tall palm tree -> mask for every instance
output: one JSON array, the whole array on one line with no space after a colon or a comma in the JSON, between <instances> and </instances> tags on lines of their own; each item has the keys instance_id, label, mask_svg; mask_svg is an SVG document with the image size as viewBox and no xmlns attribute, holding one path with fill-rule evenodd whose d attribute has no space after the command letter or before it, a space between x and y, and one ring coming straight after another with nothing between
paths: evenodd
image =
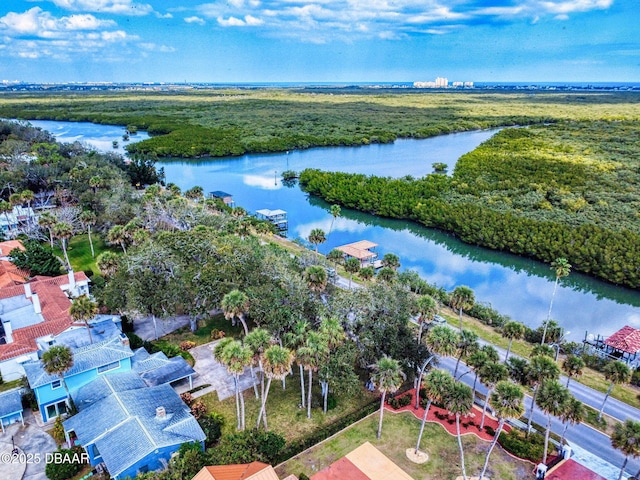
<instances>
[{"instance_id":1,"label":"tall palm tree","mask_svg":"<svg viewBox=\"0 0 640 480\"><path fill-rule=\"evenodd\" d=\"M524 395L522 389L518 386L508 381L502 381L497 383L494 391L489 398L489 402L498 420L498 425L491 443L488 450L483 467L478 480L482 480L487 471L490 456L507 419L514 418L518 418L524 413L524 406L523 401Z\"/></svg>"},{"instance_id":2,"label":"tall palm tree","mask_svg":"<svg viewBox=\"0 0 640 480\"><path fill-rule=\"evenodd\" d=\"M96 194L99 187L101 187L103 184L102 178L98 176L92 176L89 180L89 185L92 189L94 194Z\"/></svg>"},{"instance_id":3,"label":"tall palm tree","mask_svg":"<svg viewBox=\"0 0 640 480\"><path fill-rule=\"evenodd\" d=\"M467 480L464 456L464 452L462 444L460 426L460 416L469 414L473 405L473 400L471 388L464 384L459 382L454 382L449 390L445 394L444 401L446 409L451 413L455 415L457 438L460 452L462 476L464 480Z\"/></svg>"},{"instance_id":4,"label":"tall palm tree","mask_svg":"<svg viewBox=\"0 0 640 480\"><path fill-rule=\"evenodd\" d=\"M274 379L281 380L287 376L290 371L294 356L292 351L278 345L272 345L264 351L263 369L264 374L267 378L267 383L264 392L262 396L261 409L258 419L256 428L259 428L261 416L263 419L265 430L268 430L266 408L266 404L272 380Z\"/></svg>"},{"instance_id":5,"label":"tall palm tree","mask_svg":"<svg viewBox=\"0 0 640 480\"><path fill-rule=\"evenodd\" d=\"M541 341L541 344L544 344L548 325L551 319L551 315L554 298L556 294L557 289L560 279L569 275L571 270L571 266L568 262L566 258L559 257L551 263L550 268L554 270L556 275L554 286L549 308L546 320L544 324L543 333Z\"/></svg>"},{"instance_id":6,"label":"tall palm tree","mask_svg":"<svg viewBox=\"0 0 640 480\"><path fill-rule=\"evenodd\" d=\"M286 345L293 350L296 351L303 346L306 338L307 332L309 328L309 323L304 320L298 320L293 326L290 332L287 332L284 336L285 345ZM296 362L299 367L301 390L301 405L303 409L306 405L304 371L303 364L298 356L296 354Z\"/></svg>"},{"instance_id":7,"label":"tall palm tree","mask_svg":"<svg viewBox=\"0 0 640 480\"><path fill-rule=\"evenodd\" d=\"M382 261L381 262L383 266L383 267L387 267L397 271L400 266L400 261L399 257L395 254L391 253L386 253L383 257Z\"/></svg>"},{"instance_id":8,"label":"tall palm tree","mask_svg":"<svg viewBox=\"0 0 640 480\"><path fill-rule=\"evenodd\" d=\"M548 380L543 383L536 400L539 406L547 416L547 424L545 432L544 452L542 462L546 464L548 451L548 445L552 416L561 416L565 409L571 397L568 389L555 380Z\"/></svg>"},{"instance_id":9,"label":"tall palm tree","mask_svg":"<svg viewBox=\"0 0 640 480\"><path fill-rule=\"evenodd\" d=\"M245 315L249 308L249 299L247 295L239 290L235 289L224 295L221 303L221 307L227 320L231 320L234 325L235 323L235 318L239 319L243 327L246 336L248 333L248 329L245 318Z\"/></svg>"},{"instance_id":10,"label":"tall palm tree","mask_svg":"<svg viewBox=\"0 0 640 480\"><path fill-rule=\"evenodd\" d=\"M478 350L479 346L478 339L478 335L473 332L469 330L461 330L458 335L457 350L457 360L456 365L453 376L456 377L460 362L463 357L466 357L472 353Z\"/></svg>"},{"instance_id":11,"label":"tall palm tree","mask_svg":"<svg viewBox=\"0 0 640 480\"><path fill-rule=\"evenodd\" d=\"M450 373L439 370L432 370L427 376L425 384L426 396L428 401L423 414L421 425L416 445L415 451L416 455L418 452L429 410L432 403L442 403L444 396L451 388L454 382L453 378Z\"/></svg>"},{"instance_id":12,"label":"tall palm tree","mask_svg":"<svg viewBox=\"0 0 640 480\"><path fill-rule=\"evenodd\" d=\"M101 273L105 276L110 276L114 274L117 270L119 263L120 259L119 255L111 251L107 250L98 255L96 262L97 266Z\"/></svg>"},{"instance_id":13,"label":"tall palm tree","mask_svg":"<svg viewBox=\"0 0 640 480\"><path fill-rule=\"evenodd\" d=\"M39 216L38 221L39 226L46 228L49 233L50 245L52 249L54 246L53 226L57 223L57 219L49 212L44 212Z\"/></svg>"},{"instance_id":14,"label":"tall palm tree","mask_svg":"<svg viewBox=\"0 0 640 480\"><path fill-rule=\"evenodd\" d=\"M471 368L474 373L474 381L472 387L472 393L475 399L476 386L479 374L481 368L489 362L488 354L480 349L470 354L466 361L467 366Z\"/></svg>"},{"instance_id":15,"label":"tall palm tree","mask_svg":"<svg viewBox=\"0 0 640 480\"><path fill-rule=\"evenodd\" d=\"M89 337L90 343L93 343L89 320L93 319L98 314L98 305L88 295L84 294L74 299L69 312L73 319L77 321L81 321L85 323Z\"/></svg>"},{"instance_id":16,"label":"tall palm tree","mask_svg":"<svg viewBox=\"0 0 640 480\"><path fill-rule=\"evenodd\" d=\"M322 319L319 332L323 335L328 347L327 360L333 351L344 343L346 336L343 328L338 319L334 317ZM323 399L323 413L327 414L327 408L329 388L329 384L326 371L323 375L320 375L320 381Z\"/></svg>"},{"instance_id":17,"label":"tall palm tree","mask_svg":"<svg viewBox=\"0 0 640 480\"><path fill-rule=\"evenodd\" d=\"M371 381L381 394L379 422L377 434L377 439L381 438L384 404L387 393L394 393L399 389L406 377L398 361L385 355L374 364L369 366L373 371L371 377Z\"/></svg>"},{"instance_id":18,"label":"tall palm tree","mask_svg":"<svg viewBox=\"0 0 640 480\"><path fill-rule=\"evenodd\" d=\"M72 237L73 233L73 228L70 223L62 222L57 222L53 227L53 235L59 239L60 239L61 243L68 270L71 270L71 267L67 251L67 243L68 239Z\"/></svg>"},{"instance_id":19,"label":"tall palm tree","mask_svg":"<svg viewBox=\"0 0 640 480\"><path fill-rule=\"evenodd\" d=\"M474 305L475 301L475 295L472 289L467 286L462 285L455 288L451 294L450 303L453 309L458 311L459 313L460 330L462 330L462 316L463 310L469 309Z\"/></svg>"},{"instance_id":20,"label":"tall palm tree","mask_svg":"<svg viewBox=\"0 0 640 480\"><path fill-rule=\"evenodd\" d=\"M482 383L488 388L487 397L484 402L481 420L480 429L484 429L484 424L487 405L493 391L499 382L504 381L508 378L508 369L504 364L500 363L489 362L480 369L479 374Z\"/></svg>"},{"instance_id":21,"label":"tall palm tree","mask_svg":"<svg viewBox=\"0 0 640 480\"><path fill-rule=\"evenodd\" d=\"M52 347L43 353L41 359L45 372L51 375L57 375L60 379L62 384L65 389L67 396L67 404L70 405L71 399L69 390L64 378L64 374L72 368L74 361L72 352L69 347L62 345L58 345Z\"/></svg>"},{"instance_id":22,"label":"tall palm tree","mask_svg":"<svg viewBox=\"0 0 640 480\"><path fill-rule=\"evenodd\" d=\"M586 415L586 410L583 403L574 397L572 395L560 416L561 419L564 425L563 432L561 437L560 444L564 444L565 436L570 423L572 425L582 422Z\"/></svg>"},{"instance_id":23,"label":"tall palm tree","mask_svg":"<svg viewBox=\"0 0 640 480\"><path fill-rule=\"evenodd\" d=\"M115 225L107 232L107 239L109 243L114 244L118 244L122 249L125 255L127 254L126 245L129 239L128 237L128 233L123 225Z\"/></svg>"},{"instance_id":24,"label":"tall palm tree","mask_svg":"<svg viewBox=\"0 0 640 480\"><path fill-rule=\"evenodd\" d=\"M85 210L80 213L79 220L87 230L89 242L90 242L90 246L92 257L95 257L95 253L91 233L91 227L96 224L97 218L95 213L89 210Z\"/></svg>"},{"instance_id":25,"label":"tall palm tree","mask_svg":"<svg viewBox=\"0 0 640 480\"><path fill-rule=\"evenodd\" d=\"M529 386L533 387L534 391L531 402L529 417L527 427L527 435L530 430L533 418L533 413L536 400L541 384L547 381L557 380L559 376L560 371L556 363L550 358L546 356L534 356L527 367L526 375Z\"/></svg>"},{"instance_id":26,"label":"tall palm tree","mask_svg":"<svg viewBox=\"0 0 640 480\"><path fill-rule=\"evenodd\" d=\"M326 237L325 233L322 229L316 228L311 230L308 238L309 242L315 245L315 251L317 255L318 249L319 244L326 242Z\"/></svg>"},{"instance_id":27,"label":"tall palm tree","mask_svg":"<svg viewBox=\"0 0 640 480\"><path fill-rule=\"evenodd\" d=\"M621 384L629 382L631 375L631 371L627 364L619 361L615 361L606 365L603 370L606 380L610 382L610 384L605 396L601 407L599 411L598 420L601 420L605 405L606 402L615 384Z\"/></svg>"},{"instance_id":28,"label":"tall palm tree","mask_svg":"<svg viewBox=\"0 0 640 480\"><path fill-rule=\"evenodd\" d=\"M221 363L226 366L228 372L233 375L235 387L237 422L237 430L245 430L245 411L244 398L240 389L239 377L244 373L245 368L251 364L252 358L252 354L250 348L243 345L239 341L228 338L220 341L214 349L214 357Z\"/></svg>"},{"instance_id":29,"label":"tall palm tree","mask_svg":"<svg viewBox=\"0 0 640 480\"><path fill-rule=\"evenodd\" d=\"M418 409L420 400L420 390L422 382L422 377L426 367L436 356L453 356L457 348L457 334L451 329L445 326L437 326L430 330L428 334L425 338L425 343L431 355L424 363L420 369L417 383L415 399L415 408Z\"/></svg>"},{"instance_id":30,"label":"tall palm tree","mask_svg":"<svg viewBox=\"0 0 640 480\"><path fill-rule=\"evenodd\" d=\"M267 348L273 343L271 334L266 329L260 328L256 328L246 335L244 339L244 344L250 348L252 353L251 375L254 380L254 392L257 399L259 396L256 381L254 366L257 365L260 371L263 372L263 355ZM261 395L264 396L264 374L261 375Z\"/></svg>"},{"instance_id":31,"label":"tall palm tree","mask_svg":"<svg viewBox=\"0 0 640 480\"><path fill-rule=\"evenodd\" d=\"M579 357L573 354L569 354L565 359L562 364L562 368L563 372L567 375L567 379L566 386L568 389L571 378L575 376L581 376L583 372L585 366L585 362Z\"/></svg>"},{"instance_id":32,"label":"tall palm tree","mask_svg":"<svg viewBox=\"0 0 640 480\"><path fill-rule=\"evenodd\" d=\"M10 202L8 202L4 200L0 200L0 213L4 214L5 218L7 222L8 229L11 230L13 229L9 214L13 209L13 207ZM51 240L52 249L53 247L53 240Z\"/></svg>"},{"instance_id":33,"label":"tall palm tree","mask_svg":"<svg viewBox=\"0 0 640 480\"><path fill-rule=\"evenodd\" d=\"M511 349L513 340L517 340L523 338L525 331L524 325L516 321L509 321L503 326L502 331L502 337L509 339L508 347L505 358L505 363L507 362Z\"/></svg>"},{"instance_id":34,"label":"tall palm tree","mask_svg":"<svg viewBox=\"0 0 640 480\"><path fill-rule=\"evenodd\" d=\"M32 203L35 198L35 195L33 191L27 189L22 191L20 195L21 195L22 202L27 204L28 212L28 224L31 225L32 223L32 212L31 207Z\"/></svg>"},{"instance_id":35,"label":"tall palm tree","mask_svg":"<svg viewBox=\"0 0 640 480\"><path fill-rule=\"evenodd\" d=\"M357 273L360 269L361 265L359 260L355 258L350 258L345 261L344 267L347 272L350 273L349 284L349 289L351 289L353 274Z\"/></svg>"},{"instance_id":36,"label":"tall palm tree","mask_svg":"<svg viewBox=\"0 0 640 480\"><path fill-rule=\"evenodd\" d=\"M304 345L298 349L296 355L308 374L307 397L307 417L311 419L311 410L312 388L313 372L317 371L320 365L321 361L327 357L329 352L328 343L325 336L318 332L310 331L307 336Z\"/></svg>"},{"instance_id":37,"label":"tall palm tree","mask_svg":"<svg viewBox=\"0 0 640 480\"><path fill-rule=\"evenodd\" d=\"M619 450L625 455L625 459L622 465L618 480L622 480L627 463L630 456L634 458L640 456L640 422L631 420L626 420L625 422L616 424L614 432L611 436L611 442L613 447Z\"/></svg>"},{"instance_id":38,"label":"tall palm tree","mask_svg":"<svg viewBox=\"0 0 640 480\"><path fill-rule=\"evenodd\" d=\"M341 251L337 249L332 249L327 255L327 260L328 260L334 264L334 266L338 266L336 265L344 260L344 253Z\"/></svg>"},{"instance_id":39,"label":"tall palm tree","mask_svg":"<svg viewBox=\"0 0 640 480\"><path fill-rule=\"evenodd\" d=\"M424 325L429 325L433 320L438 311L438 305L435 299L428 295L421 295L416 302L416 307L418 315L419 332L418 335L418 345L421 341Z\"/></svg>"}]
</instances>

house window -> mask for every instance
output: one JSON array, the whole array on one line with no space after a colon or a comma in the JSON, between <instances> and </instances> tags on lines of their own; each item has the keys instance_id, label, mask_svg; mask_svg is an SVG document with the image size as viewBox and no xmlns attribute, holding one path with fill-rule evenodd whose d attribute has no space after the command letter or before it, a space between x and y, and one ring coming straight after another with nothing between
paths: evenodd
<instances>
[{"instance_id":1,"label":"house window","mask_svg":"<svg viewBox=\"0 0 640 480\"><path fill-rule=\"evenodd\" d=\"M145 466L141 466L138 471L139 474L143 474L149 472L149 466L147 465L143 465Z\"/></svg>"},{"instance_id":2,"label":"house window","mask_svg":"<svg viewBox=\"0 0 640 480\"><path fill-rule=\"evenodd\" d=\"M61 380L54 380L51 384L51 388L54 389L60 388L61 386Z\"/></svg>"},{"instance_id":3,"label":"house window","mask_svg":"<svg viewBox=\"0 0 640 480\"><path fill-rule=\"evenodd\" d=\"M67 407L66 400L63 400L56 403L52 404L46 406L46 413L47 419L44 421L47 421L60 415L67 413Z\"/></svg>"},{"instance_id":4,"label":"house window","mask_svg":"<svg viewBox=\"0 0 640 480\"><path fill-rule=\"evenodd\" d=\"M95 459L101 456L101 455L96 445L94 444L93 444L90 446L91 450L91 456Z\"/></svg>"},{"instance_id":5,"label":"house window","mask_svg":"<svg viewBox=\"0 0 640 480\"><path fill-rule=\"evenodd\" d=\"M117 361L112 363L98 367L97 371L98 371L99 374L112 370L119 368L121 362Z\"/></svg>"}]
</instances>

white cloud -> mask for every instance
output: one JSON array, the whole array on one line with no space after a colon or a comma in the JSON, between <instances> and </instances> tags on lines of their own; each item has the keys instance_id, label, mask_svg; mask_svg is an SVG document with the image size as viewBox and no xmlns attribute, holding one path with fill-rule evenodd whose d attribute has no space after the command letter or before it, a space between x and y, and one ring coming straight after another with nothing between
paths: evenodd
<instances>
[{"instance_id":1,"label":"white cloud","mask_svg":"<svg viewBox=\"0 0 640 480\"><path fill-rule=\"evenodd\" d=\"M613 0L562 0L560 1L540 1L540 6L550 13L567 14L577 12L585 12L593 10L607 9L613 4Z\"/></svg>"},{"instance_id":2,"label":"white cloud","mask_svg":"<svg viewBox=\"0 0 640 480\"><path fill-rule=\"evenodd\" d=\"M153 12L153 7L148 4L136 3L131 0L50 0L58 7L73 11L92 12L108 13L135 16L143 16Z\"/></svg>"},{"instance_id":3,"label":"white cloud","mask_svg":"<svg viewBox=\"0 0 640 480\"><path fill-rule=\"evenodd\" d=\"M247 15L242 19L231 16L227 18L219 17L217 19L218 23L222 26L227 27L234 27L257 26L261 25L265 22L251 15Z\"/></svg>"},{"instance_id":4,"label":"white cloud","mask_svg":"<svg viewBox=\"0 0 640 480\"><path fill-rule=\"evenodd\" d=\"M193 16L184 18L185 23L195 23L199 25L203 25L206 23L205 20L197 16Z\"/></svg>"},{"instance_id":5,"label":"white cloud","mask_svg":"<svg viewBox=\"0 0 640 480\"><path fill-rule=\"evenodd\" d=\"M72 31L93 30L104 29L116 26L116 22L109 20L100 20L90 14L72 15L58 18L53 16L49 12L45 12L39 7L34 7L23 13L10 12L0 19L0 29L11 36L21 36L26 35L46 38L57 37L67 32Z\"/></svg>"}]
</instances>

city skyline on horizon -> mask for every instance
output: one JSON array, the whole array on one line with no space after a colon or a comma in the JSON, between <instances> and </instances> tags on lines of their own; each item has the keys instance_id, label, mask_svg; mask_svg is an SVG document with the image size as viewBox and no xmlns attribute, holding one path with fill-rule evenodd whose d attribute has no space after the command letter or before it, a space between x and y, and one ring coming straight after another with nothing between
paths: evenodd
<instances>
[{"instance_id":1,"label":"city skyline on horizon","mask_svg":"<svg viewBox=\"0 0 640 480\"><path fill-rule=\"evenodd\" d=\"M369 0L229 0L195 4L182 1L153 0L14 0L10 5L0 5L0 78L10 81L17 80L28 83L259 83L352 83L426 82L443 75L453 81L484 83L634 83L640 81L640 36L634 22L640 15L640 4L627 0Z\"/></svg>"}]
</instances>

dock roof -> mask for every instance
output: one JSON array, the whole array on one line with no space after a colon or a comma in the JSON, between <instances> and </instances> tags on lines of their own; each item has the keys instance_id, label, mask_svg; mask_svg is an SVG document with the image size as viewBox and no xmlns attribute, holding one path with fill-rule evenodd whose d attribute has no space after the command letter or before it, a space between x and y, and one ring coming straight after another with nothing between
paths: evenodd
<instances>
[{"instance_id":1,"label":"dock roof","mask_svg":"<svg viewBox=\"0 0 640 480\"><path fill-rule=\"evenodd\" d=\"M369 250L378 246L378 244L372 242L367 240L362 240L360 241L336 247L336 249L352 257L362 260L372 258L377 256L376 252L372 252Z\"/></svg>"},{"instance_id":2,"label":"dock roof","mask_svg":"<svg viewBox=\"0 0 640 480\"><path fill-rule=\"evenodd\" d=\"M622 328L613 334L604 341L605 344L613 348L627 353L634 354L640 351L640 330L627 325Z\"/></svg>"}]
</instances>

